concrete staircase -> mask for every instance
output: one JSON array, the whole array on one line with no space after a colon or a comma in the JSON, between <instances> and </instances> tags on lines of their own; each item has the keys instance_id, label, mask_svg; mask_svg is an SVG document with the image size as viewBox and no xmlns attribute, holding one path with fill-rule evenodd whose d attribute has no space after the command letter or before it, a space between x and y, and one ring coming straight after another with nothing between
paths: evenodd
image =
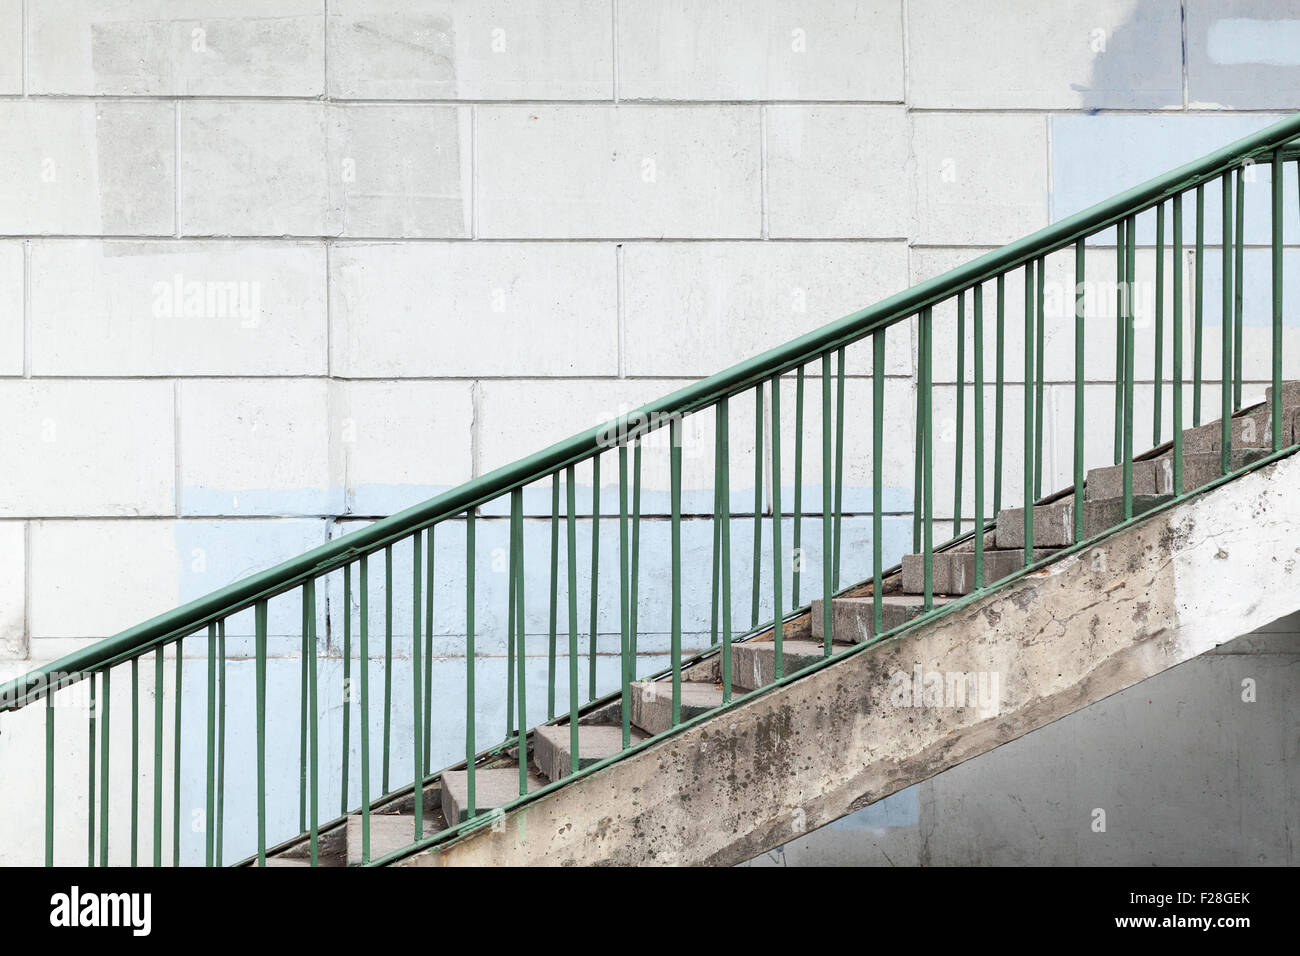
<instances>
[{"instance_id":1,"label":"concrete staircase","mask_svg":"<svg viewBox=\"0 0 1300 956\"><path fill-rule=\"evenodd\" d=\"M810 694L817 683L806 677L773 694L765 695L573 785L607 800L625 799L644 818L659 811L650 781L623 766L641 763L673 742L678 758L660 757L653 772L675 774L682 800L692 801L692 767L715 775L736 762L708 754L754 747L755 760L771 773L790 775L785 789L801 792L808 784L800 776L818 764L797 751L772 761L781 741L797 739L778 700L806 685ZM1039 718L1071 712L1119 688L1122 680L1147 676L1182 659L1176 652L1137 668L1126 660L1129 649L1121 644L1112 653L1097 647L1098 660L1080 663L1118 669L1114 680L1097 682L1086 692L1071 686L1062 696L1063 711L1043 707L1036 694L1048 691L1030 687L1029 716L1017 716L995 733L983 726L968 739L943 735L962 734L963 726L943 728L919 765L905 746L899 749L888 784L837 809L834 800L826 804L834 814L817 825L917 781L1032 729ZM858 702L869 685L877 695L883 682L885 649L914 647L897 640L865 654L854 655L812 675L823 683L835 678L835 684L798 703L813 722L834 728L836 694ZM529 791L568 777L571 765L570 729L566 720L534 729L527 754ZM883 615L886 630L905 623L924 612L922 556L910 553L884 578ZM1023 509L1003 509L985 537L984 577L990 584L1019 570L1024 564ZM1122 521L1122 471L1115 465L1088 471L1084 499L1084 536L1092 538ZM1034 560L1044 559L1074 543L1074 489L1066 489L1034 505ZM467 771L452 768L424 790L424 831L427 836L467 818ZM371 816L371 860L409 845L414 835L413 795L408 791L374 807ZM639 681L630 685L633 744L671 730L671 681ZM933 604L938 607L974 590L974 542L969 539L933 554ZM823 605L817 599L808 612L784 625L784 674L794 674L823 660ZM1184 491L1203 487L1221 477L1220 426L1215 422L1184 431ZM617 700L584 714L577 729L580 768L621 751L620 704ZM1138 515L1172 499L1172 449L1168 444L1143 455L1133 466L1134 514ZM739 697L774 680L775 652L770 631L732 647L732 694ZM519 752L512 748L476 768L476 804L479 812L498 808L519 796ZM714 654L682 670L681 717L686 721L723 705L719 656ZM832 601L835 642L843 648L871 639L874 629L871 584L867 582ZM1233 416L1232 463L1237 468L1267 456L1273 436L1268 401ZM754 828L733 846L695 855L685 851L664 862L734 862L775 846L797 834L771 825ZM321 835L321 864L354 865L361 862L361 817L355 814ZM1283 394L1282 446L1300 441L1300 383L1286 383ZM989 608L1027 600L1014 595L1037 584L1023 577L1009 590L991 591L960 618L969 621L982 606L987 628ZM306 851L301 839L276 853L276 865L294 865ZM919 659L929 634L945 630L943 620L909 634ZM1142 531L1139 525L1105 538L1096 547L1125 550L1125 540ZM454 862L440 849L417 855L411 862ZM745 715L756 703L772 701L767 718ZM1096 601L1091 593L1065 598L1092 608ZM1013 653L1022 635L1012 628L1006 653ZM512 862L513 857L471 857L474 862ZM996 611L999 627L1014 615L1012 609ZM633 792L624 792L628 775L642 782ZM730 729L701 735L696 731L716 725ZM645 842L649 861L654 861L653 839ZM1051 606L1059 594L1043 601L1048 613L1057 613ZM843 760L851 749L827 757ZM1107 599L1123 604L1122 592ZM595 805L587 817L602 817ZM476 834L452 842L453 849ZM1087 665L1079 674L1095 673Z\"/></svg>"}]
</instances>

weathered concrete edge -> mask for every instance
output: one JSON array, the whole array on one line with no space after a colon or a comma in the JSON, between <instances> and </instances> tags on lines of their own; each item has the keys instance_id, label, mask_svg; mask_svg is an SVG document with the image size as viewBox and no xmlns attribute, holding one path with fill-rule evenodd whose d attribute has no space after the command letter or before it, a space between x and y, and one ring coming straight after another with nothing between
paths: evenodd
<instances>
[{"instance_id":1,"label":"weathered concrete edge","mask_svg":"<svg viewBox=\"0 0 1300 956\"><path fill-rule=\"evenodd\" d=\"M404 860L401 865L613 864L729 864L741 861L1055 720L1300 608L1300 464L1294 456L1260 469L1112 537L1097 547L1063 560L898 641L868 650L729 711L501 818L494 826ZM994 708L902 708L891 700L891 683L919 665L924 671L998 674L1000 694Z\"/></svg>"}]
</instances>

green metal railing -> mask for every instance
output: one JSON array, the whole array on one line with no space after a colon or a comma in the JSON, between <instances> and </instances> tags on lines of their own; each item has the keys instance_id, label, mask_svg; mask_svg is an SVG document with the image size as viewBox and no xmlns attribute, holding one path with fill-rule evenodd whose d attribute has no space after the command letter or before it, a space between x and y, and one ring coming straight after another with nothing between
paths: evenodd
<instances>
[{"instance_id":1,"label":"green metal railing","mask_svg":"<svg viewBox=\"0 0 1300 956\"><path fill-rule=\"evenodd\" d=\"M669 684L674 731L700 718L683 721L682 671L705 657L719 657L723 707L740 701L731 684L732 644L771 631L777 684L788 682L783 655L789 627L810 606L805 567L810 532L820 529L820 571L811 596L829 604L842 586L847 526L870 519L869 576L851 586L872 596L873 644L945 611L934 591L933 557L952 541L973 537L976 592L987 588L985 535L1002 509L1040 499L1045 478L1046 395L1057 394L1071 414L1075 544L1100 534L1083 522L1089 384L1113 391L1113 463L1123 467L1123 521L1134 518L1134 436L1137 394L1135 289L1143 282L1137 236L1154 219L1154 296L1153 445L1165 441L1163 411L1172 413L1173 494L1183 496L1184 323L1183 267L1192 267L1191 422L1201 425L1205 379L1206 190L1221 190L1221 471L1233 475L1231 417L1243 402L1244 278L1248 199L1256 188L1269 190L1272 456L1288 449L1282 414L1284 165L1296 160L1297 115L960 267L649 404L0 686L2 719L44 701L44 841L46 865L85 838L87 862L142 861L141 753L141 662L153 664L151 863L164 864L165 783L171 778L170 863L201 846L205 865L230 864L230 769L254 762L255 816L236 823L255 836L255 863L287 844L304 844L311 864L320 862L322 837L350 813L359 814L363 863L371 859L373 813L440 777L433 758L462 732L468 787L468 817L428 833L422 799L413 799L410 851L485 824L497 811L481 810L476 777L485 763L530 752L528 677L545 667L547 722L568 723L572 775L591 772L647 745L633 740L629 693L645 649L647 567L666 580L668 664L648 676ZM1110 244L1116 249L1114 378L1086 374L1088 249ZM912 549L923 557L925 615L887 629L883 606L889 559L886 525L910 515ZM436 609L458 572L463 576L454 607L463 624L461 688L465 722L447 726L435 691ZM322 667L342 665L341 739L338 818L322 819ZM117 712L109 707L113 676L130 681L129 853L110 839L110 821L125 801L109 782ZM268 670L291 649L299 655L297 765L288 766L268 720L285 686L268 687ZM684 511L683 459L688 424L713 427L712 511ZM486 556L476 541L480 528L505 531L505 623L476 621ZM1063 330L1074 349L1070 376L1048 379L1048 276L1053 268L1072 279ZM737 514L732 496L731 412L754 408L753 508ZM583 715L603 706L617 709L624 751L595 765L580 767L578 737ZM870 431L870 506L846 511L846 427ZM915 400L888 404L887 361L891 341L915 356ZM665 429L669 503L659 513L645 507L645 466ZM936 427L937 360L954 359L955 442ZM888 453L912 437L911 510L892 504ZM55 735L62 720L87 721L87 767L74 769ZM706 524L711 531L707 569L690 566L682 529ZM267 798L296 777L297 821L271 821ZM870 385L871 421L846 420L847 385L860 377ZM182 825L182 780L202 779L201 826ZM601 463L613 454L617 464L617 514L601 514ZM504 702L504 734L482 748L484 697ZM600 577L601 528L618 529L617 581ZM579 518L590 524L586 620L580 612ZM482 686L485 657L504 635L504 686ZM1020 473L1010 465L1016 364L1021 372ZM731 543L737 520L752 522L749 566L737 568ZM951 515L936 516L936 464L953 474ZM529 646L526 607L545 608L545 654ZM66 790L85 793L85 820L71 828L57 798ZM617 605L618 649L600 648L600 610ZM936 325L954 308L955 355L936 355ZM820 445L807 446L808 391L820 386ZM1023 568L1035 567L1034 508L1023 508ZM518 760L518 805L565 784L570 778L530 792L527 759ZM835 637L835 615L823 614L824 657L854 652ZM668 524L667 554L643 548L649 523ZM793 452L792 509L783 511L783 447ZM1194 253L1186 259L1183 206L1195 202ZM986 383L986 308L994 322L993 383ZM89 710L59 706L80 684L89 691ZM545 574L525 575L525 555L549 554ZM618 662L617 682L597 678L602 653ZM579 468L590 468L590 506L579 507ZM1015 320L1023 321L1023 358L1008 353ZM783 385L793 388L793 429L782 422ZM711 581L706 598L685 585L698 569ZM396 591L395 564L410 557L406 593ZM321 589L342 591L342 608L322 609ZM205 671L182 707L185 670ZM352 745L359 737L359 795L353 796ZM1007 287L1018 276L1024 283L1020 317ZM376 605L371 573L382 560L383 600ZM734 605L748 596L749 620L738 629ZM1164 378L1166 328L1172 344L1172 377ZM296 634L283 635L285 609L300 620ZM233 732L252 705L252 734ZM181 746L201 723L202 748ZM1269 169L1272 178L1255 188L1252 168ZM382 687L373 686L371 661L382 661ZM993 410L992 447L986 429L990 387ZM409 687L409 706L398 698L395 680ZM227 640L248 638L252 645L233 652ZM686 611L708 629L690 631ZM973 374L967 378L968 317ZM1173 277L1170 315L1163 285ZM412 768L398 777L396 754ZM549 498L540 515L527 503ZM205 654L184 657L200 640ZM410 637L406 656L394 643Z\"/></svg>"}]
</instances>

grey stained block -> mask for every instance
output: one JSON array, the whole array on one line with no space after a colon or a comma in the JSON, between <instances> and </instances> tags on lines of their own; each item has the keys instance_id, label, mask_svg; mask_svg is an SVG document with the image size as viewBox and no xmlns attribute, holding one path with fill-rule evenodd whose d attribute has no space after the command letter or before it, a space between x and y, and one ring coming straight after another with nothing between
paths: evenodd
<instances>
[{"instance_id":1,"label":"grey stained block","mask_svg":"<svg viewBox=\"0 0 1300 956\"><path fill-rule=\"evenodd\" d=\"M1174 493L1173 454L1166 454L1157 458L1133 462L1133 490L1135 495L1170 495ZM1185 492L1197 489L1222 476L1221 451L1184 454L1182 487ZM1086 480L1085 500L1101 500L1119 497L1123 495L1123 465L1114 465L1088 471ZM1240 468L1256 460L1266 453L1266 449L1238 449L1232 453L1231 468Z\"/></svg>"},{"instance_id":2,"label":"grey stained block","mask_svg":"<svg viewBox=\"0 0 1300 956\"><path fill-rule=\"evenodd\" d=\"M370 846L369 859L374 860L415 843L414 814L378 814L372 813L370 817ZM348 816L346 832L347 854L347 866L356 866L362 864L363 830L363 818L359 813ZM437 831L438 824L427 813L423 819L423 833L426 837Z\"/></svg>"},{"instance_id":3,"label":"grey stained block","mask_svg":"<svg viewBox=\"0 0 1300 956\"><path fill-rule=\"evenodd\" d=\"M1243 413L1233 418L1231 423L1232 445L1233 449L1259 449L1271 446L1270 406L1264 405ZM1217 419L1212 422L1185 430L1183 434L1183 454L1193 454L1219 451L1222 446L1221 420Z\"/></svg>"},{"instance_id":4,"label":"grey stained block","mask_svg":"<svg viewBox=\"0 0 1300 956\"><path fill-rule=\"evenodd\" d=\"M873 597L842 597L833 599L833 643L863 643L874 635L874 618ZM900 594L883 594L882 599L882 614L884 631L900 626L925 612L923 596ZM812 635L816 640L824 637L822 603L819 599L812 602ZM942 606L948 599L936 596L932 599L935 607Z\"/></svg>"},{"instance_id":5,"label":"grey stained block","mask_svg":"<svg viewBox=\"0 0 1300 956\"><path fill-rule=\"evenodd\" d=\"M634 682L631 686L631 723L653 737L672 728L672 688L670 680ZM713 683L682 680L680 694L681 719L686 720L722 705L722 689Z\"/></svg>"},{"instance_id":6,"label":"grey stained block","mask_svg":"<svg viewBox=\"0 0 1300 956\"><path fill-rule=\"evenodd\" d=\"M1074 544L1074 499L1070 497L1052 503L1036 506L1034 510L1033 541L1035 548L1061 548ZM1083 538L1090 538L1123 522L1123 498L1108 499L1084 502ZM996 543L1000 549L1024 548L1024 508L1008 508L998 514ZM1138 515L1169 500L1167 495L1135 495L1133 499L1133 514Z\"/></svg>"},{"instance_id":7,"label":"grey stained block","mask_svg":"<svg viewBox=\"0 0 1300 956\"><path fill-rule=\"evenodd\" d=\"M1300 411L1300 381L1282 382L1281 396L1284 409L1291 409ZM1273 386L1269 385L1265 389L1265 407L1271 407Z\"/></svg>"},{"instance_id":8,"label":"grey stained block","mask_svg":"<svg viewBox=\"0 0 1300 956\"><path fill-rule=\"evenodd\" d=\"M534 748L533 759L540 771L551 781L559 780L571 772L571 754L570 727L566 724L538 727L534 732ZM622 726L604 725L583 725L579 724L578 768L582 769L623 750ZM634 744L647 739L646 735L633 728L630 740Z\"/></svg>"},{"instance_id":9,"label":"grey stained block","mask_svg":"<svg viewBox=\"0 0 1300 956\"><path fill-rule=\"evenodd\" d=\"M475 811L480 812L497 808L520 796L518 765L513 767L495 768L477 768L475 772ZM468 772L464 770L444 771L442 778L442 811L449 825L454 825L468 819ZM531 792L545 785L546 781L530 769L528 779L528 791Z\"/></svg>"},{"instance_id":10,"label":"grey stained block","mask_svg":"<svg viewBox=\"0 0 1300 956\"><path fill-rule=\"evenodd\" d=\"M775 669L776 655L775 644L771 641L748 641L732 646L732 690L746 692L766 686L776 679ZM782 662L783 676L788 676L824 658L824 647L822 642L807 640L782 640Z\"/></svg>"},{"instance_id":11,"label":"grey stained block","mask_svg":"<svg viewBox=\"0 0 1300 956\"><path fill-rule=\"evenodd\" d=\"M975 589L974 551L954 550L932 554L932 593L946 595L967 595ZM987 585L1024 567L1023 549L1013 550L986 550L984 554L983 580ZM924 594L924 563L922 554L910 554L902 558L903 593L910 595ZM1034 561L1044 559L1053 553L1053 549L1036 549L1033 556Z\"/></svg>"}]
</instances>

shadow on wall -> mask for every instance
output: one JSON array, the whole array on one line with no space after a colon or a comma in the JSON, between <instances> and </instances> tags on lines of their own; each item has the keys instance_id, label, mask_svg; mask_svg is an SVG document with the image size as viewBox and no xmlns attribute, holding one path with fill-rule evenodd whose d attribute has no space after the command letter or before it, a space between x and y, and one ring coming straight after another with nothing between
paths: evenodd
<instances>
[{"instance_id":1,"label":"shadow on wall","mask_svg":"<svg viewBox=\"0 0 1300 956\"><path fill-rule=\"evenodd\" d=\"M1081 108L1090 112L1106 109L1160 109L1182 106L1181 74L1186 52L1179 39L1180 56L1173 63L1167 54L1175 48L1164 34L1180 27L1180 18L1169 16L1167 0L1157 3L1141 0L1134 4L1130 19L1103 37L1098 34L1089 38L1094 52L1093 69L1088 84L1074 87L1081 97ZM1178 77L1178 86L1171 86L1169 80Z\"/></svg>"}]
</instances>

